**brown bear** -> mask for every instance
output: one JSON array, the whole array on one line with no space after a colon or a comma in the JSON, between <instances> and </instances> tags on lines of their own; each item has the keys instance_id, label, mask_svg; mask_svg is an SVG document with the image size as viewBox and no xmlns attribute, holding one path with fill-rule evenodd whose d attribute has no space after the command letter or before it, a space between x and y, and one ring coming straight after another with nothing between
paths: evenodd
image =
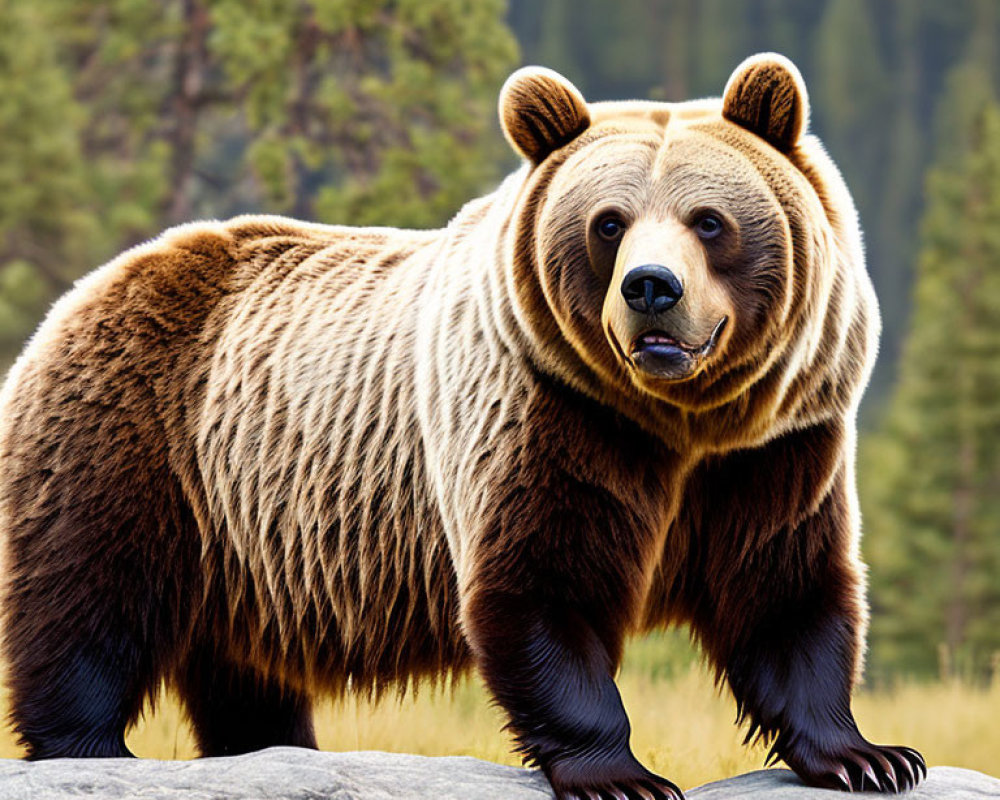
<instances>
[{"instance_id":1,"label":"brown bear","mask_svg":"<svg viewBox=\"0 0 1000 800\"><path fill-rule=\"evenodd\" d=\"M871 745L856 728L849 701L861 661L866 614L853 463L856 409L875 354L878 320L852 200L817 139L806 134L807 96L796 68L779 55L750 58L733 73L721 101L587 103L569 82L546 69L524 68L509 78L500 97L501 126L526 163L492 194L467 204L443 230L354 229L259 215L179 227L96 270L55 306L9 375L0 400L0 518L8 575L3 611L14 724L31 758L127 755L123 734L164 680L179 693L204 755L234 754L279 744L315 747L310 700L321 693L375 692L476 667L508 716L521 754L544 771L559 798L680 798L679 789L641 766L629 750L630 727L614 681L627 634L687 624L736 697L741 719L810 785L889 791L915 785L926 768L915 750Z\"/></svg>"}]
</instances>

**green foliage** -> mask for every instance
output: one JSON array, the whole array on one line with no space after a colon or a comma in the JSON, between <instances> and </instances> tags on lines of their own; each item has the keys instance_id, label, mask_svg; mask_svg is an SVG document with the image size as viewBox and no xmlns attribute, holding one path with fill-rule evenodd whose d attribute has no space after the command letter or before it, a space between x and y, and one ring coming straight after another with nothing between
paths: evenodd
<instances>
[{"instance_id":1,"label":"green foliage","mask_svg":"<svg viewBox=\"0 0 1000 800\"><path fill-rule=\"evenodd\" d=\"M873 628L873 656L878 666L934 673L942 652L949 666L986 676L992 659L1000 650L1000 374L1000 245L1000 108L991 103L982 108L970 133L956 131L967 146L961 158L949 150L946 164L930 173L912 320L901 364L900 381L890 406L884 431L869 440L863 452L867 550L873 566L876 613Z\"/></svg>"},{"instance_id":2,"label":"green foliage","mask_svg":"<svg viewBox=\"0 0 1000 800\"><path fill-rule=\"evenodd\" d=\"M245 94L245 120L253 143L247 156L266 192L269 207L350 224L438 225L495 175L499 159L493 121L496 90L512 64L517 47L499 22L505 6L499 1L451 0L346 3L336 0L283 7L266 0L217 0L210 4L214 24L209 40L210 53L217 59L229 83Z\"/></svg>"},{"instance_id":3,"label":"green foliage","mask_svg":"<svg viewBox=\"0 0 1000 800\"><path fill-rule=\"evenodd\" d=\"M881 142L879 137L869 135L876 112L892 100L880 44L877 40L875 24L865 0L829 0L817 31L815 79L809 82L814 115L826 134L837 140L850 140L865 151L855 154L845 165L863 174L864 169L878 169L881 154L877 148Z\"/></svg>"},{"instance_id":4,"label":"green foliage","mask_svg":"<svg viewBox=\"0 0 1000 800\"><path fill-rule=\"evenodd\" d=\"M704 660L704 656L696 644L691 641L688 631L684 629L672 629L653 633L631 640L628 644L621 670L623 674L643 677L653 681L675 679L689 672L691 668Z\"/></svg>"},{"instance_id":5,"label":"green foliage","mask_svg":"<svg viewBox=\"0 0 1000 800\"><path fill-rule=\"evenodd\" d=\"M0 9L5 24L0 25L0 146L0 353L13 354L42 311L47 297L68 287L71 274L64 263L86 240L92 224L85 205L88 170L82 158L79 137L82 112L73 97L68 77L59 63L57 44L42 34L48 19L39 7L7 1Z\"/></svg>"},{"instance_id":6,"label":"green foliage","mask_svg":"<svg viewBox=\"0 0 1000 800\"><path fill-rule=\"evenodd\" d=\"M12 354L20 344L26 332L31 330L44 310L48 295L45 283L29 263L22 260L9 260L0 267L0 347Z\"/></svg>"},{"instance_id":7,"label":"green foliage","mask_svg":"<svg viewBox=\"0 0 1000 800\"><path fill-rule=\"evenodd\" d=\"M503 21L504 0L43 0L0 0L0 281L0 367L12 357L49 302L77 277L123 248L185 219L263 210L349 224L439 225L497 178L505 153L495 119L496 93L516 60L516 43Z\"/></svg>"}]
</instances>

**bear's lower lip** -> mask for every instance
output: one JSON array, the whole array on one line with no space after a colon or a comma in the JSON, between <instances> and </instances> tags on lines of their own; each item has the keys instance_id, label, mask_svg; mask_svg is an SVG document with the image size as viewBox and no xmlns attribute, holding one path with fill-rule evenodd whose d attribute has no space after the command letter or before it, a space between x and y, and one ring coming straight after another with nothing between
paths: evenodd
<instances>
[{"instance_id":1,"label":"bear's lower lip","mask_svg":"<svg viewBox=\"0 0 1000 800\"><path fill-rule=\"evenodd\" d=\"M728 317L724 317L716 326L705 343L700 346L693 347L679 341L662 330L651 330L639 335L633 342L630 351L629 358L635 367L658 378L677 380L689 377L695 373L702 362L713 351L723 329L728 321Z\"/></svg>"},{"instance_id":2,"label":"bear's lower lip","mask_svg":"<svg viewBox=\"0 0 1000 800\"><path fill-rule=\"evenodd\" d=\"M662 378L679 378L691 373L696 364L696 360L692 351L670 337L659 332L653 332L638 337L632 346L630 357L634 365L643 371Z\"/></svg>"},{"instance_id":3,"label":"bear's lower lip","mask_svg":"<svg viewBox=\"0 0 1000 800\"><path fill-rule=\"evenodd\" d=\"M670 359L687 357L690 354L685 349L677 345L669 344L652 344L633 351L633 356L641 355L646 358Z\"/></svg>"}]
</instances>

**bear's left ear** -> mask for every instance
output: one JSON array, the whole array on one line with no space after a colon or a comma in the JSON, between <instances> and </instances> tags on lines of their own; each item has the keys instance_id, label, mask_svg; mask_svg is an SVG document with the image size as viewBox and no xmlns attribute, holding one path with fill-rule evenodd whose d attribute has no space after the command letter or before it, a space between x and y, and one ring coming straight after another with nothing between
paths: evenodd
<instances>
[{"instance_id":1,"label":"bear's left ear","mask_svg":"<svg viewBox=\"0 0 1000 800\"><path fill-rule=\"evenodd\" d=\"M554 71L541 67L524 67L513 73L504 84L499 97L499 115L504 134L515 150L535 164L539 164L552 152L573 140L590 125L590 114L584 98L572 83Z\"/></svg>"},{"instance_id":2,"label":"bear's left ear","mask_svg":"<svg viewBox=\"0 0 1000 800\"><path fill-rule=\"evenodd\" d=\"M788 152L795 146L806 128L809 110L807 93L801 74L791 61L777 53L763 53L748 58L734 71L726 86L723 103L723 116L763 138L782 152Z\"/></svg>"}]
</instances>

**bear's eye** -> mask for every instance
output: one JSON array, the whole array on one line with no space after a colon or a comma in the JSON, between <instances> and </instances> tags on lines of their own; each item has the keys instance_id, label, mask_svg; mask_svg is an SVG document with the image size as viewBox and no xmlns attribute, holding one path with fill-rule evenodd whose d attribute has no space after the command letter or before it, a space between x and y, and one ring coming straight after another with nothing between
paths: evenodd
<instances>
[{"instance_id":1,"label":"bear's eye","mask_svg":"<svg viewBox=\"0 0 1000 800\"><path fill-rule=\"evenodd\" d=\"M610 213L600 218L597 224L596 229L600 237L605 240L611 242L617 241L623 234L626 226L623 220L619 217Z\"/></svg>"},{"instance_id":2,"label":"bear's eye","mask_svg":"<svg viewBox=\"0 0 1000 800\"><path fill-rule=\"evenodd\" d=\"M716 237L722 232L724 225L721 219L717 216L713 214L707 214L698 218L695 224L695 229L698 236L703 239L711 239Z\"/></svg>"}]
</instances>

